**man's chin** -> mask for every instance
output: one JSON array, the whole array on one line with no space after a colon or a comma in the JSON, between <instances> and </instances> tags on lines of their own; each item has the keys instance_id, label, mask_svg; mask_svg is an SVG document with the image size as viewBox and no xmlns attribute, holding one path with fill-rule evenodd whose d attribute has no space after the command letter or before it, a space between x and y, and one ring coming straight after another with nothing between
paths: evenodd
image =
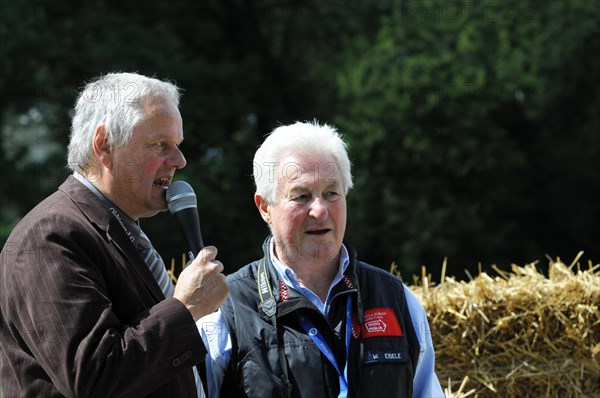
<instances>
[{"instance_id":1,"label":"man's chin","mask_svg":"<svg viewBox=\"0 0 600 398\"><path fill-rule=\"evenodd\" d=\"M309 254L313 259L313 261L324 262L329 262L338 258L340 247L335 241L325 241L323 242L309 246L306 250L305 254Z\"/></svg>"},{"instance_id":2,"label":"man's chin","mask_svg":"<svg viewBox=\"0 0 600 398\"><path fill-rule=\"evenodd\" d=\"M155 203L145 211L143 215L140 216L140 218L147 218L152 217L159 213L164 212L168 210L168 208L166 204L166 201L163 201L163 203Z\"/></svg>"}]
</instances>

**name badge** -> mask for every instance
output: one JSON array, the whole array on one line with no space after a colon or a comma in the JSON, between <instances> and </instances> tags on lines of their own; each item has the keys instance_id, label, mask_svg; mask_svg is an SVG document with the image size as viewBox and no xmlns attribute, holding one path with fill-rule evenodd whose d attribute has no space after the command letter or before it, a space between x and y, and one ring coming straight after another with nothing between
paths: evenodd
<instances>
[{"instance_id":1,"label":"name badge","mask_svg":"<svg viewBox=\"0 0 600 398\"><path fill-rule=\"evenodd\" d=\"M373 350L375 351L368 350L363 361L365 364L374 363L378 363L387 362L394 363L407 362L409 358L407 351L391 350Z\"/></svg>"}]
</instances>

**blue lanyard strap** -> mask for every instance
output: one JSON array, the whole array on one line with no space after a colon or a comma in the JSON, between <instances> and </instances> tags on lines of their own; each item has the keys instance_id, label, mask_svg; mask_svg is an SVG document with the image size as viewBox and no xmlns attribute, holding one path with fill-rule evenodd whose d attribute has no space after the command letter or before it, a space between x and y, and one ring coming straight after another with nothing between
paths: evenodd
<instances>
[{"instance_id":1,"label":"blue lanyard strap","mask_svg":"<svg viewBox=\"0 0 600 398\"><path fill-rule=\"evenodd\" d=\"M298 317L301 325L308 335L334 367L339 375L340 392L337 398L346 398L348 395L348 358L350 342L352 330L352 325L351 314L352 306L350 294L348 294L346 309L346 329L345 333L346 359L343 374L340 371L334 354L321 333L304 313L300 312Z\"/></svg>"}]
</instances>

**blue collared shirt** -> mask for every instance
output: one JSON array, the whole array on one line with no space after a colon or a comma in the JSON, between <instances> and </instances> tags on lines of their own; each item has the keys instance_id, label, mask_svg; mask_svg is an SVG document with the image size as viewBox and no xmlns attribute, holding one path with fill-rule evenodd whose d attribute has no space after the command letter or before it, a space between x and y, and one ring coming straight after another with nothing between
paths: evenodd
<instances>
[{"instance_id":1,"label":"blue collared shirt","mask_svg":"<svg viewBox=\"0 0 600 398\"><path fill-rule=\"evenodd\" d=\"M332 289L341 281L349 264L349 255L347 250L344 245L341 246L338 270L329 288L326 300L324 303L316 294L306 287L299 281L295 272L289 267L283 264L275 257L274 250L274 243L271 238L270 249L269 247L272 262L280 280L282 281L299 292L308 299L325 315L327 307L331 298L330 294Z\"/></svg>"}]
</instances>

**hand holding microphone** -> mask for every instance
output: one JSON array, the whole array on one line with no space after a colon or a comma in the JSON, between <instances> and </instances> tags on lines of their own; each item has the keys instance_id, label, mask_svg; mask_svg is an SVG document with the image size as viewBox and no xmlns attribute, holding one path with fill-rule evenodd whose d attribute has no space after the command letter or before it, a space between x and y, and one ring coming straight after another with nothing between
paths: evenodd
<instances>
[{"instance_id":1,"label":"hand holding microphone","mask_svg":"<svg viewBox=\"0 0 600 398\"><path fill-rule=\"evenodd\" d=\"M176 181L167 189L166 198L169 209L173 215L188 245L190 251L188 255L192 261L180 274L175 288L174 297L183 303L191 313L195 321L204 316L216 311L223 303L229 292L229 288L222 273L223 265L216 257L218 250L213 246L204 247L201 235L196 196L192 187L185 181Z\"/></svg>"}]
</instances>

